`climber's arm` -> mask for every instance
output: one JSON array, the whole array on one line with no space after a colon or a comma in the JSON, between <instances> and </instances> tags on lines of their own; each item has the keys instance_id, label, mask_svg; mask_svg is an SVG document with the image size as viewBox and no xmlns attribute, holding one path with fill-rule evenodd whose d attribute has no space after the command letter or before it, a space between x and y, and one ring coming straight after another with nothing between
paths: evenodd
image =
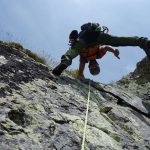
<instances>
[{"instance_id":1,"label":"climber's arm","mask_svg":"<svg viewBox=\"0 0 150 150\"><path fill-rule=\"evenodd\" d=\"M119 59L120 59L119 54L120 54L118 49L116 49L110 46L101 46L101 50L105 52L106 54L107 51L111 52Z\"/></svg>"}]
</instances>

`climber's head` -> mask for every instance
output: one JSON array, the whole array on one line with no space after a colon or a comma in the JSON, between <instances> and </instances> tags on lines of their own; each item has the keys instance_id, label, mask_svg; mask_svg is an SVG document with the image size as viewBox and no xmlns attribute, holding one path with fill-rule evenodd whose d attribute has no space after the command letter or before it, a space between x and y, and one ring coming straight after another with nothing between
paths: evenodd
<instances>
[{"instance_id":1,"label":"climber's head","mask_svg":"<svg viewBox=\"0 0 150 150\"><path fill-rule=\"evenodd\" d=\"M100 69L99 65L96 60L91 60L89 63L89 69L91 74L94 75L98 75L100 73Z\"/></svg>"}]
</instances>

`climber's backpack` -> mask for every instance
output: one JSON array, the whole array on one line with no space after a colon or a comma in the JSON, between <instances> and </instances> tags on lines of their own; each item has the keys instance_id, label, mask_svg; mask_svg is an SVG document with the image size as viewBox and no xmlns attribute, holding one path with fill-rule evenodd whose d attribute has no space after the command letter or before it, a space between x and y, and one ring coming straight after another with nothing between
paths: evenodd
<instances>
[{"instance_id":1,"label":"climber's backpack","mask_svg":"<svg viewBox=\"0 0 150 150\"><path fill-rule=\"evenodd\" d=\"M71 31L70 35L69 36L69 41L75 41L79 38L82 38L80 37L83 32L85 33L86 32L100 32L101 30L101 28L99 24L97 23L85 23L87 24L83 24L81 27L81 31L78 35L78 31L76 30Z\"/></svg>"},{"instance_id":2,"label":"climber's backpack","mask_svg":"<svg viewBox=\"0 0 150 150\"><path fill-rule=\"evenodd\" d=\"M99 35L101 31L101 28L99 24L97 23L85 23L87 24L83 24L81 27L81 32L80 32L78 37L81 42L85 44L85 47L89 47L87 46L97 43L97 40Z\"/></svg>"},{"instance_id":3,"label":"climber's backpack","mask_svg":"<svg viewBox=\"0 0 150 150\"><path fill-rule=\"evenodd\" d=\"M106 33L108 32L108 28L104 26L102 26L102 29L99 24L100 23L92 23L88 22L90 23L86 23L81 26L81 30L78 35L78 31L76 30L74 30L70 33L69 38L69 42L72 47L76 42L78 38L79 40L80 41L86 46L84 47L87 47L91 45L99 43L97 41L97 40L100 33Z\"/></svg>"},{"instance_id":4,"label":"climber's backpack","mask_svg":"<svg viewBox=\"0 0 150 150\"><path fill-rule=\"evenodd\" d=\"M100 32L101 30L101 28L99 24L97 23L85 23L87 24L83 24L81 27L81 31L95 32Z\"/></svg>"}]
</instances>

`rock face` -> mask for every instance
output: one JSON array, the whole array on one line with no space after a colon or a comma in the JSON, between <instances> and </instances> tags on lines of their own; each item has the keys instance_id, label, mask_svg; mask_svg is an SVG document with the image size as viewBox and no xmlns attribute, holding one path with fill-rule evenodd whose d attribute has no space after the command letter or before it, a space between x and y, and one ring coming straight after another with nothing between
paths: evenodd
<instances>
[{"instance_id":1,"label":"rock face","mask_svg":"<svg viewBox=\"0 0 150 150\"><path fill-rule=\"evenodd\" d=\"M60 78L56 78L51 75L49 69L45 66L35 61L24 53L23 50L19 50L8 45L4 44L0 44L0 150L77 150L81 149L87 100L89 87L87 82L82 82L64 74ZM89 111L86 135L85 150L131 150L135 149L140 150L150 150L150 79L149 62L146 58L139 63L135 72L126 77L114 84L106 85L92 81L91 82L90 104Z\"/></svg>"}]
</instances>

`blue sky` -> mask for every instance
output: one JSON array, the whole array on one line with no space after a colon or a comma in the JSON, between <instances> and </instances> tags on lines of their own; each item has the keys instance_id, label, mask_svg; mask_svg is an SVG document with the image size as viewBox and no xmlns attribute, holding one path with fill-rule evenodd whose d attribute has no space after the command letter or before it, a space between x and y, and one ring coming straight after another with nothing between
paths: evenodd
<instances>
[{"instance_id":1,"label":"blue sky","mask_svg":"<svg viewBox=\"0 0 150 150\"><path fill-rule=\"evenodd\" d=\"M68 37L71 30L75 29L79 30L81 25L87 22L98 22L102 25L108 26L110 34L118 36L141 36L150 38L150 21L149 17L150 11L149 7L150 5L150 0L0 0L0 40L7 40L12 41L21 42L25 48L30 48L35 52L42 55L44 50L44 55L50 55L54 60L59 61L62 54L64 54L69 47L68 44ZM102 59L98 61L100 65L101 69L101 73L97 76L92 76L89 74L88 67L86 67L85 76L91 78L100 82L108 83L113 81L118 80L123 76L134 70L136 63L142 59L146 55L140 48L136 47L119 47L121 60L119 60L109 53ZM78 69L79 59L78 57L72 61L74 63L69 67L72 69Z\"/></svg>"}]
</instances>

